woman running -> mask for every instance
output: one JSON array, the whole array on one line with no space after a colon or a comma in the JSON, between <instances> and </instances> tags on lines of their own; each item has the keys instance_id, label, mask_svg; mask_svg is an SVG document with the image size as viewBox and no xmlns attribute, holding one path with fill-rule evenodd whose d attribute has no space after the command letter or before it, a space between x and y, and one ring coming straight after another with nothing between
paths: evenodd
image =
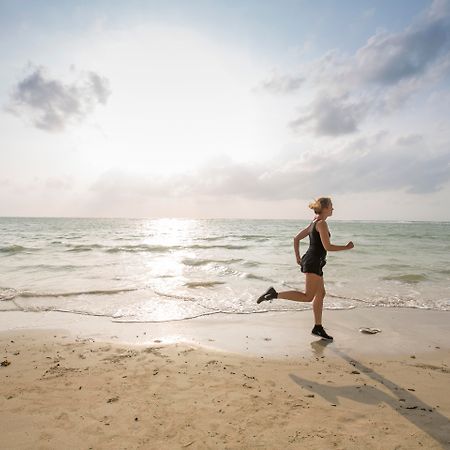
<instances>
[{"instance_id":1,"label":"woman running","mask_svg":"<svg viewBox=\"0 0 450 450\"><path fill-rule=\"evenodd\" d=\"M312 302L313 306L315 325L312 330L312 334L327 340L333 340L333 337L327 334L322 325L322 320L323 300L326 294L324 286L323 275L322 270L326 263L326 259L327 251L333 251L350 250L355 246L351 241L345 246L331 244L330 239L330 234L326 220L333 214L333 207L331 199L327 197L322 197L309 204L309 208L313 209L316 215L312 223L298 233L294 240L294 249L297 262L301 267L301 271L306 275L306 282L305 293L298 291L291 291L277 292L272 286L256 301L259 303L277 298L301 302ZM301 257L299 247L300 241L309 235L310 245L305 254Z\"/></svg>"}]
</instances>

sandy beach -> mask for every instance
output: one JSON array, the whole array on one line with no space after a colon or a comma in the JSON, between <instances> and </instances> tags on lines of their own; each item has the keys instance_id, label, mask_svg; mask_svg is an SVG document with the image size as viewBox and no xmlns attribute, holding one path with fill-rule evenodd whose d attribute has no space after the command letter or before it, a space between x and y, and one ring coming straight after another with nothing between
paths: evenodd
<instances>
[{"instance_id":1,"label":"sandy beach","mask_svg":"<svg viewBox=\"0 0 450 450\"><path fill-rule=\"evenodd\" d=\"M448 312L372 309L356 311L326 311L326 317L336 336L335 342L328 344L309 335L309 313L221 317L162 324L104 324L101 335L92 325L102 325L100 317L78 322L63 314L54 315L3 313L1 323L1 434L0 449L63 448L86 449L119 448L123 449L244 448L379 449L450 448L450 400L448 394L450 351ZM365 315L372 319L361 325L383 324L382 332L376 335L362 335L354 322ZM416 329L416 341L401 335L393 325L399 319ZM48 328L57 320L62 323L60 328Z\"/></svg>"}]
</instances>

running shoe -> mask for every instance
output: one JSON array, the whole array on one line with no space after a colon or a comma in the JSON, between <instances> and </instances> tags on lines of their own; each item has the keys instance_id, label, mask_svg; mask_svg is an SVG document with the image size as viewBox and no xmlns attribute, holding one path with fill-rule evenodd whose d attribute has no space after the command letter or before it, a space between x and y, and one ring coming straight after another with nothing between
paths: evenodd
<instances>
[{"instance_id":1,"label":"running shoe","mask_svg":"<svg viewBox=\"0 0 450 450\"><path fill-rule=\"evenodd\" d=\"M322 325L315 325L313 329L312 330L312 335L320 337L323 339L328 340L333 340L333 337L327 334Z\"/></svg>"},{"instance_id":2,"label":"running shoe","mask_svg":"<svg viewBox=\"0 0 450 450\"><path fill-rule=\"evenodd\" d=\"M268 301L277 298L278 294L274 288L272 287L270 287L266 292L266 293L259 297L257 301L257 304L259 304L264 301Z\"/></svg>"}]
</instances>

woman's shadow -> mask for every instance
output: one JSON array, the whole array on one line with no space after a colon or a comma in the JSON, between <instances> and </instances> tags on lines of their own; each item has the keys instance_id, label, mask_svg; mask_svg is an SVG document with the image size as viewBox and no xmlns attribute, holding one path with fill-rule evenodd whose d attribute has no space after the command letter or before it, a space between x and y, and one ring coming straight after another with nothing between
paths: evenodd
<instances>
[{"instance_id":1,"label":"woman's shadow","mask_svg":"<svg viewBox=\"0 0 450 450\"><path fill-rule=\"evenodd\" d=\"M321 396L335 406L339 403L339 398L347 398L358 402L372 405L385 403L442 445L446 446L450 444L450 420L434 408L425 403L409 391L400 386L356 360L333 346L331 351L346 361L357 371L366 375L373 380L381 384L393 394L391 395L373 386L358 386L354 385L335 387L306 379L294 374L290 374L290 378L301 387ZM314 353L318 357L323 355L325 349L331 342L321 340L310 343Z\"/></svg>"}]
</instances>

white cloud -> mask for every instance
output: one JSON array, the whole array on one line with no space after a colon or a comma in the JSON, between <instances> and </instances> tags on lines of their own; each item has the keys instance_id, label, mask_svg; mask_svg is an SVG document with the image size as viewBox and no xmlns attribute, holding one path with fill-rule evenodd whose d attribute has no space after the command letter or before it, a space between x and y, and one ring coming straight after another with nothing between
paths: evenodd
<instances>
[{"instance_id":1,"label":"white cloud","mask_svg":"<svg viewBox=\"0 0 450 450\"><path fill-rule=\"evenodd\" d=\"M236 163L230 160L214 161L195 171L171 177L153 177L124 172L119 170L106 172L91 187L91 195L101 197L103 201L113 202L131 199L153 197L187 199L208 197L219 199L223 198L250 199L265 201L284 200L313 197L322 192L332 192L336 194L347 194L355 192L377 192L399 189L407 192L421 194L439 191L450 179L450 141L440 146L430 143L424 136L415 134L397 137L383 132L365 139L356 139L345 145L332 151L315 151L303 152L298 156L285 160L277 158L269 162L253 164Z\"/></svg>"},{"instance_id":2,"label":"white cloud","mask_svg":"<svg viewBox=\"0 0 450 450\"><path fill-rule=\"evenodd\" d=\"M301 87L305 80L303 76L298 77L286 75L280 75L274 72L269 79L264 80L256 91L260 90L264 91L268 91L274 93L290 93L296 91Z\"/></svg>"},{"instance_id":3,"label":"white cloud","mask_svg":"<svg viewBox=\"0 0 450 450\"><path fill-rule=\"evenodd\" d=\"M11 95L10 103L7 107L7 111L29 119L38 128L51 132L59 132L64 130L68 124L81 121L93 110L97 103L106 104L110 93L108 80L94 72L87 72L80 75L77 80L71 83L65 83L48 75L47 70L43 67L37 67L16 85Z\"/></svg>"},{"instance_id":4,"label":"white cloud","mask_svg":"<svg viewBox=\"0 0 450 450\"><path fill-rule=\"evenodd\" d=\"M290 93L297 96L301 105L298 115L290 121L290 127L298 132L310 131L319 136L333 136L350 134L359 130L361 125L366 119L393 113L404 107L413 96L440 82L450 73L450 7L448 1L441 0L434 2L428 10L406 29L396 33L379 32L370 37L367 42L352 55L346 55L334 50L328 52L320 58L304 66L298 73L291 75L274 75L260 87L273 93ZM304 99L313 96L312 102Z\"/></svg>"},{"instance_id":5,"label":"white cloud","mask_svg":"<svg viewBox=\"0 0 450 450\"><path fill-rule=\"evenodd\" d=\"M422 75L442 54L449 52L450 46L450 16L446 10L442 10L440 14L431 14L422 18L402 32L396 33L379 32L369 39L366 45L359 49L355 55L356 70L363 80L384 85L392 85L404 79Z\"/></svg>"},{"instance_id":6,"label":"white cloud","mask_svg":"<svg viewBox=\"0 0 450 450\"><path fill-rule=\"evenodd\" d=\"M72 177L58 177L52 176L54 177L49 177L45 182L45 186L48 190L59 191L71 190L73 187L73 181Z\"/></svg>"},{"instance_id":7,"label":"white cloud","mask_svg":"<svg viewBox=\"0 0 450 450\"><path fill-rule=\"evenodd\" d=\"M319 135L324 135L333 136L350 133L357 131L358 125L367 113L369 109L369 103L363 99L352 98L347 93L337 96L322 91L316 98L309 107L308 111L290 123L291 128L295 131L302 128L306 125L311 124L315 133Z\"/></svg>"}]
</instances>

